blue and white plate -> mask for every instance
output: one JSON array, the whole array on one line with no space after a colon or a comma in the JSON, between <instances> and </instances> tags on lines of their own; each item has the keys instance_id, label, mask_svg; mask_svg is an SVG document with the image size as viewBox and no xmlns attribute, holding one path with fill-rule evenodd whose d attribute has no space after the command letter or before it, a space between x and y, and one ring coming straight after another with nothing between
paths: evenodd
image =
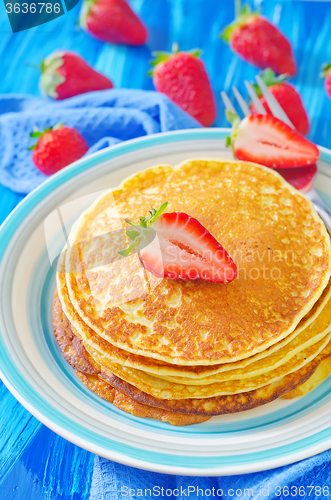
<instances>
[{"instance_id":1,"label":"blue and white plate","mask_svg":"<svg viewBox=\"0 0 331 500\"><path fill-rule=\"evenodd\" d=\"M307 396L293 400L279 400L256 409L236 414L214 417L208 422L182 428L148 419L137 418L123 412L90 392L76 377L73 370L64 360L54 338L51 319L52 303L55 284L55 271L51 268L43 222L56 213L64 214L69 207L74 207L69 218L73 219L105 189L117 186L123 179L138 171L159 164L175 164L191 157L230 157L231 153L224 147L224 138L229 132L224 129L197 129L160 134L126 142L83 159L55 175L24 199L5 222L0 231L0 294L1 298L0 327L0 367L2 380L17 399L36 417L54 431L70 441L94 453L128 465L159 472L199 476L224 475L253 472L284 465L309 457L331 447L331 377ZM321 148L322 160L321 169L314 185L331 208L331 152ZM60 250L64 237L60 235L56 241Z\"/></svg>"}]
</instances>

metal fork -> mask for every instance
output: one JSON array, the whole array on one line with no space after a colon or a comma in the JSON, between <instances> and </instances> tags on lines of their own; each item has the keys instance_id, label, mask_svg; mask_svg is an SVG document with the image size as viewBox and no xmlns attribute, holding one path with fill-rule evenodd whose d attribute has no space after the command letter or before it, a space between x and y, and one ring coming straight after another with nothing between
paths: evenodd
<instances>
[{"instance_id":1,"label":"metal fork","mask_svg":"<svg viewBox=\"0 0 331 500\"><path fill-rule=\"evenodd\" d=\"M270 92L260 76L256 75L256 80L265 99L273 115L294 129L294 126L276 99ZM316 210L324 221L329 230L331 231L331 213L313 187L310 191L304 193L306 197L310 199ZM252 85L248 81L244 81L245 85L249 95L259 114L266 114L266 111L259 99ZM236 87L234 86L232 89L241 110L245 116L252 114L247 104ZM220 93L221 95L226 109L236 114L237 113L231 101L224 91Z\"/></svg>"}]
</instances>

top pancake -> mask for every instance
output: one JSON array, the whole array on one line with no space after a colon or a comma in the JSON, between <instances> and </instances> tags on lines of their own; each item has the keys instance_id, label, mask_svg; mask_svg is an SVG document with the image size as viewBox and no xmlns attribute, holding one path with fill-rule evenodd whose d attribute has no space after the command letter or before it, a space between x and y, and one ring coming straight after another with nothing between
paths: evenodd
<instances>
[{"instance_id":1,"label":"top pancake","mask_svg":"<svg viewBox=\"0 0 331 500\"><path fill-rule=\"evenodd\" d=\"M179 365L211 365L244 359L264 350L289 335L318 299L326 286L331 275L330 240L323 223L308 200L288 184L276 172L256 164L223 160L193 160L175 167L157 167L142 172L123 182L120 187L102 196L77 221L70 236L70 244L66 260L66 281L71 302L83 321L99 335L113 345L133 353ZM237 264L239 273L237 279L227 284L211 283L201 280L188 281L156 278L143 269L136 254L125 258L118 258L117 251L125 247L122 229L124 217L136 220L147 213L150 206L158 208L164 201L168 201L167 212L182 211L198 219L224 247Z\"/></svg>"}]
</instances>

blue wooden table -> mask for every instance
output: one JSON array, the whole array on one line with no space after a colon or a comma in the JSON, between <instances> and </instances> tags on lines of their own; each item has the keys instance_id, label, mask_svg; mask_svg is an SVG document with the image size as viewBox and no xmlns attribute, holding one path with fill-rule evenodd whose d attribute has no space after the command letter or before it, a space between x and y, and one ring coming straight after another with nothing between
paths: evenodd
<instances>
[{"instance_id":1,"label":"blue wooden table","mask_svg":"<svg viewBox=\"0 0 331 500\"><path fill-rule=\"evenodd\" d=\"M182 51L198 47L204 51L202 56L213 86L218 108L217 126L225 126L224 109L220 100L220 91L236 84L244 93L243 84L244 78L251 80L258 71L234 55L218 37L220 30L234 18L233 2L226 0L132 0L131 4L144 20L150 32L148 44L137 48L105 44L91 38L76 26L80 5L62 17L42 26L12 35L3 2L0 6L0 93L14 93L39 95L38 83L39 75L38 71L26 63L37 64L54 49L66 49L78 52L93 66L111 78L116 88L137 88L149 90L153 89L152 79L147 74L152 50L171 50L172 42L177 41ZM59 499L78 500L89 498L94 456L64 440L42 425L23 408L0 382L0 500L55 500ZM292 42L299 71L293 82L299 89L311 120L310 138L320 144L331 148L331 102L326 96L319 74L322 63L331 60L330 28L331 24L331 3L315 1L267 0L255 3L256 7L261 6L263 13L277 24ZM0 185L0 223L23 197Z\"/></svg>"}]
</instances>

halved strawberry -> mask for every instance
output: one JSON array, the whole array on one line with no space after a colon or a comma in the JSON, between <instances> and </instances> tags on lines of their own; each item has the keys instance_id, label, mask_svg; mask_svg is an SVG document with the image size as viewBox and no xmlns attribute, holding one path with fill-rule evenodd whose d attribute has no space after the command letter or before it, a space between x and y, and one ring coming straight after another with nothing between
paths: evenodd
<instances>
[{"instance_id":1,"label":"halved strawberry","mask_svg":"<svg viewBox=\"0 0 331 500\"><path fill-rule=\"evenodd\" d=\"M237 159L250 161L261 164L274 169L300 167L307 166L315 164L319 157L319 151L316 146L286 124L273 116L269 115L252 115L245 117L241 122L238 116L230 112L227 112L228 119L233 125L232 135L227 139L227 144L232 146L234 154Z\"/></svg>"},{"instance_id":2,"label":"halved strawberry","mask_svg":"<svg viewBox=\"0 0 331 500\"><path fill-rule=\"evenodd\" d=\"M140 217L140 225L128 219L125 221L134 227L126 232L132 242L128 248L117 253L123 256L128 256L137 246L143 267L157 277L176 279L194 280L199 278L211 282L227 283L234 280L237 275L237 267L222 245L204 228L198 220L182 212L163 213L167 206L167 201L157 210L151 208L149 215L145 217Z\"/></svg>"},{"instance_id":3,"label":"halved strawberry","mask_svg":"<svg viewBox=\"0 0 331 500\"><path fill-rule=\"evenodd\" d=\"M278 169L277 172L288 182L298 190L304 193L306 193L312 189L313 185L313 180L317 172L317 168L316 164L310 166L291 169Z\"/></svg>"}]
</instances>

